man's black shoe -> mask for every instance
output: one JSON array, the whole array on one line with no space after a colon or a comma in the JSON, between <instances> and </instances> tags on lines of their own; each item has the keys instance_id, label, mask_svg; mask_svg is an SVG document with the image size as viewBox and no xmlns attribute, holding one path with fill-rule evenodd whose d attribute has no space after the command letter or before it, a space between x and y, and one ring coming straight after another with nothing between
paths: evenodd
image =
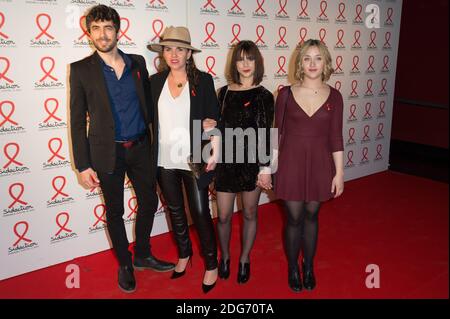
<instances>
[{"instance_id":1,"label":"man's black shoe","mask_svg":"<svg viewBox=\"0 0 450 319\"><path fill-rule=\"evenodd\" d=\"M168 262L159 260L155 258L155 257L151 255L151 256L145 258L135 257L134 260L134 265L135 269L141 271L146 269L150 269L155 271L158 272L166 272L171 271L175 268L175 264L173 263Z\"/></svg>"},{"instance_id":2,"label":"man's black shoe","mask_svg":"<svg viewBox=\"0 0 450 319\"><path fill-rule=\"evenodd\" d=\"M118 283L119 287L123 292L127 293L131 293L135 291L136 289L136 283L134 275L133 267L129 266L121 266L119 267L118 276Z\"/></svg>"}]
</instances>

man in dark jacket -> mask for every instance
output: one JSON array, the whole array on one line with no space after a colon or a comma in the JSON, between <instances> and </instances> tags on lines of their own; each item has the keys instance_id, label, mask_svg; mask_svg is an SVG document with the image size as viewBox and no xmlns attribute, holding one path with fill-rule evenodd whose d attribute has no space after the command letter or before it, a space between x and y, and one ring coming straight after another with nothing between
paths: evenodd
<instances>
[{"instance_id":1,"label":"man in dark jacket","mask_svg":"<svg viewBox=\"0 0 450 319\"><path fill-rule=\"evenodd\" d=\"M91 56L71 64L70 73L70 105L72 148L76 168L79 172L81 182L86 188L101 187L106 205L107 225L112 244L120 265L118 273L119 288L126 292L132 292L137 288L133 270L151 269L160 272L174 270L174 264L156 259L151 253L149 240L158 203L156 192L156 168L152 159L150 131L149 126L153 119L153 107L150 95L148 74L144 58L139 55L125 54L117 48L118 34L120 27L120 17L113 8L98 4L90 10L86 17L86 26L96 50ZM138 207L135 230L136 234L135 257L132 263L132 255L128 249L129 244L123 219L124 209L124 184L125 172L132 183L137 197Z\"/></svg>"}]
</instances>

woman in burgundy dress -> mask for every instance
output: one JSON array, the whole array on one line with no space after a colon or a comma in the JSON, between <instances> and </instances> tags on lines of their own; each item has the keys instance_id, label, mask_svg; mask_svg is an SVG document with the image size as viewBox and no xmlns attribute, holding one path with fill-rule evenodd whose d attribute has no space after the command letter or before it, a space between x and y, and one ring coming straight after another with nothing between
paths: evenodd
<instances>
[{"instance_id":1,"label":"woman in burgundy dress","mask_svg":"<svg viewBox=\"0 0 450 319\"><path fill-rule=\"evenodd\" d=\"M276 103L275 120L279 135L278 158L278 167L275 177L274 189L276 196L284 201L287 214L287 225L284 232L288 265L288 284L293 291L298 292L303 288L298 263L301 248L303 252L302 266L303 286L310 291L316 284L313 268L313 264L318 234L318 213L322 202L341 195L344 189L343 170L343 147L342 128L343 100L340 92L326 84L332 73L331 57L327 47L317 40L309 39L299 48L295 63L295 77L298 82L280 90Z\"/></svg>"}]
</instances>

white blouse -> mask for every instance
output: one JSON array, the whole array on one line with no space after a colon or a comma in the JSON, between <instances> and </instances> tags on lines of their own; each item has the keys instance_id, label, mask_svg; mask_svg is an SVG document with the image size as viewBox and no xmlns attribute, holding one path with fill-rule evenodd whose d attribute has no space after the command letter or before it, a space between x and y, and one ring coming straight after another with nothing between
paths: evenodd
<instances>
[{"instance_id":1,"label":"white blouse","mask_svg":"<svg viewBox=\"0 0 450 319\"><path fill-rule=\"evenodd\" d=\"M179 97L173 98L170 92L167 79L166 80L158 101L159 133L158 156L158 166L170 169L179 169L190 170L187 162L187 158L190 154L190 106L189 83L186 83Z\"/></svg>"}]
</instances>

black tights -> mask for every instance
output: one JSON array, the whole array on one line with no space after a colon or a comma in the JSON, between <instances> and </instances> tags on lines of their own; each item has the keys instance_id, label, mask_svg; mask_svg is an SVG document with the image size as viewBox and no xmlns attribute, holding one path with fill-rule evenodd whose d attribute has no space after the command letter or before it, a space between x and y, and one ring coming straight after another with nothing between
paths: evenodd
<instances>
[{"instance_id":1,"label":"black tights","mask_svg":"<svg viewBox=\"0 0 450 319\"><path fill-rule=\"evenodd\" d=\"M257 211L261 190L258 186L255 190L241 193L243 205L243 219L244 217L242 236L242 248L240 256L240 262L243 263L249 262L249 255L255 241L257 229ZM231 219L234 207L235 193L217 192L218 218L218 225L217 223L218 234L221 250L221 256L223 260L228 260L230 256L229 246L231 233Z\"/></svg>"},{"instance_id":2,"label":"black tights","mask_svg":"<svg viewBox=\"0 0 450 319\"><path fill-rule=\"evenodd\" d=\"M307 270L311 270L313 266L313 260L316 252L318 233L318 214L321 203L317 201L312 201L308 202L302 201L285 201L285 205L287 213L287 224L285 230L285 239L286 251L289 267L293 267L298 265L298 260L301 248L303 251L303 258L305 267Z\"/></svg>"}]
</instances>

